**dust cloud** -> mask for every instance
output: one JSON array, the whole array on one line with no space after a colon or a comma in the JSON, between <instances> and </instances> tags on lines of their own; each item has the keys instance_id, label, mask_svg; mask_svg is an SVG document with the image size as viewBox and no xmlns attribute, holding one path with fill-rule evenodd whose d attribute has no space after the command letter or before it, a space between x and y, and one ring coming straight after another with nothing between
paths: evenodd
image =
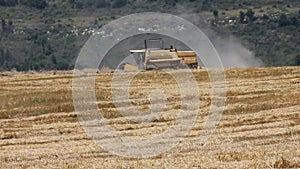
<instances>
[{"instance_id":1,"label":"dust cloud","mask_svg":"<svg viewBox=\"0 0 300 169\"><path fill-rule=\"evenodd\" d=\"M263 66L263 63L259 58L255 57L253 53L245 47L237 40L233 38L219 38L217 39L211 39L212 42L219 54L220 58L222 61L224 67L227 68L235 68L254 67L259 67Z\"/></svg>"},{"instance_id":2,"label":"dust cloud","mask_svg":"<svg viewBox=\"0 0 300 169\"><path fill-rule=\"evenodd\" d=\"M208 37L218 52L221 60L225 68L235 68L256 67L260 67L264 66L264 64L259 58L255 57L254 53L248 49L244 46L243 46L241 42L230 34L230 32L223 30L222 34L215 31L211 29L209 25L210 25L209 20L205 19L202 15L198 13L194 13L190 12L191 13L182 13L177 16L179 16L188 20L194 24L202 30ZM188 11L179 7L177 11ZM202 56L205 57L207 56Z\"/></svg>"}]
</instances>

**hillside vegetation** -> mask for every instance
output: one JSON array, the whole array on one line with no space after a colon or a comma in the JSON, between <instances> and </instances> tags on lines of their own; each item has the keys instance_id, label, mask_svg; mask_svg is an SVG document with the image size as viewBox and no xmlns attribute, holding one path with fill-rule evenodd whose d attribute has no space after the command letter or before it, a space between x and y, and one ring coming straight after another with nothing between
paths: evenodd
<instances>
[{"instance_id":1,"label":"hillside vegetation","mask_svg":"<svg viewBox=\"0 0 300 169\"><path fill-rule=\"evenodd\" d=\"M150 11L157 12L165 12L178 15L193 13L200 16L204 16L206 25L213 29L222 36L225 32L237 38L259 58L268 66L300 65L300 48L298 47L300 40L300 4L298 0L265 0L263 1L257 0L244 1L232 0L158 0L49 0L0 0L0 16L1 20L0 35L0 70L9 70L13 69L22 70L46 70L57 69L61 70L72 69L79 51L85 42L94 31L110 21L125 15L133 13Z\"/></svg>"}]
</instances>

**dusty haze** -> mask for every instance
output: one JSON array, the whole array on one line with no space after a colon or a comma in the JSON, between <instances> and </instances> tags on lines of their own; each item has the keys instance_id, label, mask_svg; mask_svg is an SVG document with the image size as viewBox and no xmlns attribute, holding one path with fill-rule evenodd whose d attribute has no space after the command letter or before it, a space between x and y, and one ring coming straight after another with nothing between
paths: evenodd
<instances>
[{"instance_id":1,"label":"dusty haze","mask_svg":"<svg viewBox=\"0 0 300 169\"><path fill-rule=\"evenodd\" d=\"M225 68L234 68L253 67L258 67L263 66L263 62L258 58L254 56L254 54L240 43L239 41L232 38L219 38L215 39L211 39L213 44L218 52Z\"/></svg>"},{"instance_id":2,"label":"dusty haze","mask_svg":"<svg viewBox=\"0 0 300 169\"><path fill-rule=\"evenodd\" d=\"M190 13L182 12L185 11L189 11L186 7L182 6L178 6L178 12L181 14L177 15L188 20L200 28L208 37L211 41L218 52L225 68L234 68L255 67L259 67L264 66L263 62L258 58L248 49L244 46L242 44L239 40L231 36L230 33L225 30L223 30L223 34L219 34L217 33L208 26L210 25L209 20L208 20L200 14L190 12Z\"/></svg>"}]
</instances>

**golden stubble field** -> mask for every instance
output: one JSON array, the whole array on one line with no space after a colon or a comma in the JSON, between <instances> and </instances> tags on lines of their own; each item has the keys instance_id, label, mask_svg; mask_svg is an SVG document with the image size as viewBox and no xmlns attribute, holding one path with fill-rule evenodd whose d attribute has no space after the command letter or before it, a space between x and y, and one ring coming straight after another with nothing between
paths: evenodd
<instances>
[{"instance_id":1,"label":"golden stubble field","mask_svg":"<svg viewBox=\"0 0 300 169\"><path fill-rule=\"evenodd\" d=\"M107 152L95 144L87 135L81 127L74 109L72 97L72 72L59 72L55 74L50 72L42 73L9 73L0 75L0 168L289 168L300 168L300 67L284 67L280 68L265 68L231 69L226 70L227 99L222 118L216 130L204 145L197 144L204 121L211 103L210 84L206 70L192 70L198 84L201 100L197 120L192 129L184 139L172 150L148 159L139 159L120 157ZM153 88L163 89L166 95L166 106L160 117L152 122L139 124L124 119L116 109L112 100L111 87L112 73L101 73L97 74L95 86L97 99L97 103L101 108L101 112L111 126L122 135L136 137L152 136L168 129L173 123L175 118L174 113L182 107L176 82L172 77L163 72L150 71L141 73L134 78L129 89L131 104L141 110L148 110L150 102L148 96ZM180 76L185 74L180 70L174 74Z\"/></svg>"}]
</instances>

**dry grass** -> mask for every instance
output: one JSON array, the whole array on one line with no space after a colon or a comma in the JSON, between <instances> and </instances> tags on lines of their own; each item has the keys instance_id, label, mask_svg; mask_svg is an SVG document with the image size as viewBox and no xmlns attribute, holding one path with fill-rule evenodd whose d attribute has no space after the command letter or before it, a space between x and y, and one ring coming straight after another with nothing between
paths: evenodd
<instances>
[{"instance_id":1,"label":"dry grass","mask_svg":"<svg viewBox=\"0 0 300 169\"><path fill-rule=\"evenodd\" d=\"M103 150L94 144L81 128L74 110L72 99L72 74L60 72L56 73L32 73L24 74L8 72L0 76L0 158L1 168L194 168L300 168L300 158L300 67L284 67L277 68L230 69L226 71L227 99L225 111L217 129L204 146L198 142L204 119L211 103L209 78L205 70L193 71L198 82L201 99L200 109L197 121L187 137L173 149L165 153L149 159L131 159L115 156ZM103 115L111 126L120 133L127 136L149 136L162 133L173 124L176 110L181 108L178 86L172 77L162 72L143 72L136 76L130 85L129 89L131 104L141 110L149 110L148 96L152 89L158 88L163 90L166 95L167 105L162 115L154 121L141 124L126 120L116 109L112 101L111 87L112 73L97 73L96 84L96 91L97 101ZM184 72L178 71L175 76L183 76Z\"/></svg>"}]
</instances>

